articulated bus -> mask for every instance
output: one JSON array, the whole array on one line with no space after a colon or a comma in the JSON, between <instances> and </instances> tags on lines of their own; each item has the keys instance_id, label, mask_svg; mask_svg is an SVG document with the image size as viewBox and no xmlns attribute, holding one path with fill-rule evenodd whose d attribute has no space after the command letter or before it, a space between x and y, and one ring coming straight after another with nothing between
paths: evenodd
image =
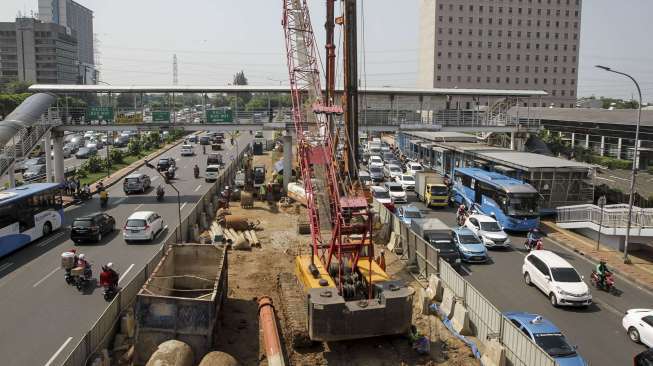
<instances>
[{"instance_id":1,"label":"articulated bus","mask_svg":"<svg viewBox=\"0 0 653 366\"><path fill-rule=\"evenodd\" d=\"M453 200L458 204L464 203L468 207L476 207L484 214L494 217L507 231L527 231L539 225L539 205L540 194L529 184L495 172L490 172L477 168L458 168L454 170Z\"/></svg>"},{"instance_id":2,"label":"articulated bus","mask_svg":"<svg viewBox=\"0 0 653 366\"><path fill-rule=\"evenodd\" d=\"M45 237L55 230L60 229L64 220L60 183L35 183L5 190L0 192L0 258L40 238Z\"/></svg>"}]
</instances>

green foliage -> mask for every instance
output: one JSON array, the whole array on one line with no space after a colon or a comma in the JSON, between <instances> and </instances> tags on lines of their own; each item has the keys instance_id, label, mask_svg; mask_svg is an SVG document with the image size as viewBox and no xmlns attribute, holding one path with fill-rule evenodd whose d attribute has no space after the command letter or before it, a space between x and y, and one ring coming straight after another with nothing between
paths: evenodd
<instances>
[{"instance_id":1,"label":"green foliage","mask_svg":"<svg viewBox=\"0 0 653 366\"><path fill-rule=\"evenodd\" d=\"M125 153L121 150L117 149L114 149L110 150L110 161L114 164L119 164L123 163L125 157Z\"/></svg>"},{"instance_id":2,"label":"green foliage","mask_svg":"<svg viewBox=\"0 0 653 366\"><path fill-rule=\"evenodd\" d=\"M103 159L96 155L90 157L81 165L80 169L85 171L89 173L96 173L104 170L105 166Z\"/></svg>"},{"instance_id":3,"label":"green foliage","mask_svg":"<svg viewBox=\"0 0 653 366\"><path fill-rule=\"evenodd\" d=\"M599 156L593 155L589 162L595 164L606 166L610 169L630 169L632 166L632 162L628 160L624 160L603 156Z\"/></svg>"},{"instance_id":4,"label":"green foliage","mask_svg":"<svg viewBox=\"0 0 653 366\"><path fill-rule=\"evenodd\" d=\"M2 93L11 94L20 94L29 93L28 89L32 84L27 82L19 81L12 81L6 84L5 84L3 88L2 89Z\"/></svg>"},{"instance_id":5,"label":"green foliage","mask_svg":"<svg viewBox=\"0 0 653 366\"><path fill-rule=\"evenodd\" d=\"M0 115L6 116L10 113L28 97L32 94L28 93L18 93L20 94L12 93L7 93L5 94L0 94Z\"/></svg>"},{"instance_id":6,"label":"green foliage","mask_svg":"<svg viewBox=\"0 0 653 366\"><path fill-rule=\"evenodd\" d=\"M248 85L248 80L244 73L245 72L241 70L241 71L236 73L233 78L233 85ZM240 104L240 100L238 101L240 106L241 105L245 105L249 102L252 97L252 94L248 92L244 92L242 93L238 93L237 92L238 98L243 100L243 104Z\"/></svg>"},{"instance_id":7,"label":"green foliage","mask_svg":"<svg viewBox=\"0 0 653 366\"><path fill-rule=\"evenodd\" d=\"M636 109L639 107L639 103L634 100L626 100L613 98L599 97L603 104L602 108L607 109L612 106L616 109Z\"/></svg>"},{"instance_id":8,"label":"green foliage","mask_svg":"<svg viewBox=\"0 0 653 366\"><path fill-rule=\"evenodd\" d=\"M127 148L128 154L131 155L138 156L140 153L142 149L141 141L135 138L128 143Z\"/></svg>"},{"instance_id":9,"label":"green foliage","mask_svg":"<svg viewBox=\"0 0 653 366\"><path fill-rule=\"evenodd\" d=\"M117 98L117 103L118 107L125 108L129 108L134 107L135 103L135 94L133 93L120 93Z\"/></svg>"}]
</instances>

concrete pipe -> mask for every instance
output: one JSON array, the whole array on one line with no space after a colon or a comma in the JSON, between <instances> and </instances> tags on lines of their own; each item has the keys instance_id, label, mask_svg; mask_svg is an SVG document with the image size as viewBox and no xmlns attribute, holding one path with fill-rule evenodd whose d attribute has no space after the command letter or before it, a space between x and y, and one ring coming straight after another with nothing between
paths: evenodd
<instances>
[{"instance_id":1,"label":"concrete pipe","mask_svg":"<svg viewBox=\"0 0 653 366\"><path fill-rule=\"evenodd\" d=\"M238 366L240 365L236 359L228 353L218 351L210 352L204 356L198 366Z\"/></svg>"},{"instance_id":2,"label":"concrete pipe","mask_svg":"<svg viewBox=\"0 0 653 366\"><path fill-rule=\"evenodd\" d=\"M271 298L267 296L264 296L258 299L259 309L259 323L263 332L264 343L265 351L269 366L285 366L285 362L281 348L280 340L275 317L274 309Z\"/></svg>"}]
</instances>

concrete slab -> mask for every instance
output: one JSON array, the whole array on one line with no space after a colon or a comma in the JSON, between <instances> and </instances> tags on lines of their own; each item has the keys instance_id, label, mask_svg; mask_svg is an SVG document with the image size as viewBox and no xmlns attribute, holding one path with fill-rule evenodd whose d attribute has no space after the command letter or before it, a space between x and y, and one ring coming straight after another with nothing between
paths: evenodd
<instances>
[{"instance_id":1,"label":"concrete slab","mask_svg":"<svg viewBox=\"0 0 653 366\"><path fill-rule=\"evenodd\" d=\"M443 299L441 303L441 309L446 316L450 319L452 318L456 301L455 295L452 290L445 286L443 293Z\"/></svg>"},{"instance_id":2,"label":"concrete slab","mask_svg":"<svg viewBox=\"0 0 653 366\"><path fill-rule=\"evenodd\" d=\"M506 364L505 353L505 347L496 339L491 339L486 342L486 348L483 354L481 359L481 363L486 366L503 366Z\"/></svg>"},{"instance_id":3,"label":"concrete slab","mask_svg":"<svg viewBox=\"0 0 653 366\"><path fill-rule=\"evenodd\" d=\"M454 330L460 334L464 335L468 335L472 334L469 323L469 316L468 312L466 308L462 302L456 302L454 306L454 311L453 316L451 319Z\"/></svg>"}]
</instances>

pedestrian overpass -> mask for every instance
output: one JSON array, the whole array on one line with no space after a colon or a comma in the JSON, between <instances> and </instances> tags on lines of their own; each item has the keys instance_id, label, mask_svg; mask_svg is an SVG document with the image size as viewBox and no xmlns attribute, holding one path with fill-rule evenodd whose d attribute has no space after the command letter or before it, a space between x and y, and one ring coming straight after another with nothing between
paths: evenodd
<instances>
[{"instance_id":1,"label":"pedestrian overpass","mask_svg":"<svg viewBox=\"0 0 653 366\"><path fill-rule=\"evenodd\" d=\"M245 131L279 129L293 131L291 109L279 107L256 110L249 110L236 104L229 108L230 120L211 120L217 115L207 102L210 94L237 95L244 93L260 93L266 95L270 106L271 96L290 93L290 88L281 86L152 86L71 85L32 85L29 90L35 93L0 124L0 175L9 174L13 186L14 164L28 155L42 139L51 140L54 159L46 159L46 176L49 181L64 181L63 147L65 131L83 131L164 130L168 128L179 128L189 131ZM429 131L451 131L475 133L489 133L498 132L514 134L532 132L539 130L539 120L531 117L528 106L535 100L540 104L540 98L547 95L545 91L532 90L454 89L373 88L360 88L361 102L359 110L359 130L367 132ZM202 96L201 110L186 114L174 101L177 96L190 93ZM67 98L57 102L57 98L81 94L94 94L103 104L81 108L66 105ZM145 103L143 96L162 93L169 101L165 107L153 110ZM133 95L133 107L118 107L117 96L126 93ZM507 115L508 109L517 106L523 113ZM167 115L168 121L156 121L155 115ZM46 157L51 155L51 144L45 144ZM343 90L337 90L335 100L339 100Z\"/></svg>"},{"instance_id":2,"label":"pedestrian overpass","mask_svg":"<svg viewBox=\"0 0 653 366\"><path fill-rule=\"evenodd\" d=\"M620 204L606 205L602 208L596 205L586 204L584 205L562 206L557 208L556 225L562 228L571 229L591 238L598 239L599 234L601 243L623 251L624 239L627 231L628 217L628 204ZM630 224L630 242L649 245L653 242L653 208L641 208L633 206Z\"/></svg>"}]
</instances>

